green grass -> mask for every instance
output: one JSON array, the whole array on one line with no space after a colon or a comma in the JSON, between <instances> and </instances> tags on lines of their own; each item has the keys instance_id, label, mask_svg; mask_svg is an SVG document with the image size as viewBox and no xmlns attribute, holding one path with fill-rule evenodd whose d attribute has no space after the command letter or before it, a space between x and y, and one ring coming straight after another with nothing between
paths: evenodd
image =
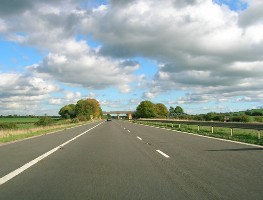
<instances>
[{"instance_id":1,"label":"green grass","mask_svg":"<svg viewBox=\"0 0 263 200\"><path fill-rule=\"evenodd\" d=\"M28 129L32 128L37 127L34 123L20 123L22 124L17 124L18 129Z\"/></svg>"},{"instance_id":2,"label":"green grass","mask_svg":"<svg viewBox=\"0 0 263 200\"><path fill-rule=\"evenodd\" d=\"M15 123L18 129L28 129L37 127L38 126L34 124L40 120L41 119L36 117L34 118L21 118L17 117L19 118L0 118L0 123ZM54 122L54 124L58 124L56 125L62 124L69 123L67 122L69 121L58 118L52 118Z\"/></svg>"},{"instance_id":3,"label":"green grass","mask_svg":"<svg viewBox=\"0 0 263 200\"><path fill-rule=\"evenodd\" d=\"M13 123L34 123L38 121L40 119L38 118L21 118L17 117L19 118L0 118L0 123L6 123L4 122Z\"/></svg>"},{"instance_id":4,"label":"green grass","mask_svg":"<svg viewBox=\"0 0 263 200\"><path fill-rule=\"evenodd\" d=\"M233 129L233 134L231 137L231 130L230 128L218 127L214 127L213 134L212 132L212 128L207 126L203 126L199 127L199 132L198 130L198 126L196 125L191 125L181 124L179 129L179 124L166 123L158 122L149 122L135 121L135 123L152 126L171 129L171 130L175 130L192 133L202 135L219 138L237 141L254 144L261 145L263 145L263 135L261 131L261 139L258 139L258 131L254 130L242 129Z\"/></svg>"}]
</instances>

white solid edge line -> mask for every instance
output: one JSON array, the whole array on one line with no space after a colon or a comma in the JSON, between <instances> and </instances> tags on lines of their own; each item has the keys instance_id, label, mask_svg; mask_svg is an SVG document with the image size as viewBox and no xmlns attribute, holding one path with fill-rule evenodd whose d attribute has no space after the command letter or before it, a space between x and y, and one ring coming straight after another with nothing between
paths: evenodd
<instances>
[{"instance_id":1,"label":"white solid edge line","mask_svg":"<svg viewBox=\"0 0 263 200\"><path fill-rule=\"evenodd\" d=\"M160 150L155 150L162 155L167 158L169 158L171 157Z\"/></svg>"},{"instance_id":2,"label":"white solid edge line","mask_svg":"<svg viewBox=\"0 0 263 200\"><path fill-rule=\"evenodd\" d=\"M143 139L137 136L138 139L141 140Z\"/></svg>"},{"instance_id":3,"label":"white solid edge line","mask_svg":"<svg viewBox=\"0 0 263 200\"><path fill-rule=\"evenodd\" d=\"M43 159L47 157L58 150L59 149L64 146L81 136L95 128L105 122L102 122L93 127L80 134L64 143L56 147L40 156L31 161L19 168L8 174L1 178L0 179L0 186L13 178L29 168L37 163Z\"/></svg>"}]
</instances>

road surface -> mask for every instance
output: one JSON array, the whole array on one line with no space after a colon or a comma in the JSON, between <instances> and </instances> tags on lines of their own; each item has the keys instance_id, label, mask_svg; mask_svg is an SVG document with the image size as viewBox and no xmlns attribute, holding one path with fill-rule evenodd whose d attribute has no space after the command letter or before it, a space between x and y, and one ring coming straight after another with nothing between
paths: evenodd
<instances>
[{"instance_id":1,"label":"road surface","mask_svg":"<svg viewBox=\"0 0 263 200\"><path fill-rule=\"evenodd\" d=\"M47 200L88 199L140 199L144 200L151 199L176 199L180 200L189 199L221 199L257 200L263 199L263 148L206 138L188 134L128 123L121 121L114 120L110 122L95 123L35 138L0 146L0 199L20 199L30 200L43 199ZM13 174L20 168L18 175ZM27 166L23 169L19 167Z\"/></svg>"}]
</instances>

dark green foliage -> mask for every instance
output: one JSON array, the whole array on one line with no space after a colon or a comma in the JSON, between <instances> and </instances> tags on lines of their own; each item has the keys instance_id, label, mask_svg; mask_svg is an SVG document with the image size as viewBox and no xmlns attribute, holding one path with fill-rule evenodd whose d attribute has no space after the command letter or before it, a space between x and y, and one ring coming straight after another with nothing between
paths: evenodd
<instances>
[{"instance_id":1,"label":"dark green foliage","mask_svg":"<svg viewBox=\"0 0 263 200\"><path fill-rule=\"evenodd\" d=\"M249 119L247 115L244 115L240 116L236 116L232 117L232 121L235 122L249 122Z\"/></svg>"},{"instance_id":2,"label":"dark green foliage","mask_svg":"<svg viewBox=\"0 0 263 200\"><path fill-rule=\"evenodd\" d=\"M3 129L1 130L6 129L17 129L18 127L16 123L13 123L10 122L6 123L0 123L0 130Z\"/></svg>"},{"instance_id":3,"label":"dark green foliage","mask_svg":"<svg viewBox=\"0 0 263 200\"><path fill-rule=\"evenodd\" d=\"M62 118L68 119L71 118L75 118L76 116L76 111L75 106L74 104L71 104L67 105L63 107L60 109L59 114L60 114Z\"/></svg>"},{"instance_id":4,"label":"dark green foliage","mask_svg":"<svg viewBox=\"0 0 263 200\"><path fill-rule=\"evenodd\" d=\"M46 126L50 125L54 123L54 120L52 118L48 117L44 117L40 118L38 122L35 123L35 125L40 126Z\"/></svg>"},{"instance_id":5,"label":"dark green foliage","mask_svg":"<svg viewBox=\"0 0 263 200\"><path fill-rule=\"evenodd\" d=\"M208 114L204 115L204 120L209 121L224 121L224 115L213 112L209 112L211 113L206 113Z\"/></svg>"},{"instance_id":6,"label":"dark green foliage","mask_svg":"<svg viewBox=\"0 0 263 200\"><path fill-rule=\"evenodd\" d=\"M182 107L178 106L176 106L175 111L176 115L180 115L184 113L184 111Z\"/></svg>"},{"instance_id":7,"label":"dark green foliage","mask_svg":"<svg viewBox=\"0 0 263 200\"><path fill-rule=\"evenodd\" d=\"M154 104L150 101L143 101L137 106L136 111L136 117L139 118L153 118L157 116L155 104Z\"/></svg>"},{"instance_id":8,"label":"dark green foliage","mask_svg":"<svg viewBox=\"0 0 263 200\"><path fill-rule=\"evenodd\" d=\"M174 108L171 106L169 110L169 115L170 117L174 117L179 116L184 114L184 111L182 107L178 106L177 106Z\"/></svg>"}]
</instances>

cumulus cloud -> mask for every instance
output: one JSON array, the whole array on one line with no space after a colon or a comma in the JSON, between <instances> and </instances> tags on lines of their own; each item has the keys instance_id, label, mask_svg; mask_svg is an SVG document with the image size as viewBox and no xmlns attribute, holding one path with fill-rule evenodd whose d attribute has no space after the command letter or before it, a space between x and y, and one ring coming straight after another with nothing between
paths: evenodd
<instances>
[{"instance_id":1,"label":"cumulus cloud","mask_svg":"<svg viewBox=\"0 0 263 200\"><path fill-rule=\"evenodd\" d=\"M36 48L44 55L43 60L26 68L34 74L30 79L28 75L14 74L10 73L1 79L1 101L8 96L14 98L14 102L23 94L28 93L24 98L44 98L49 94L57 90L56 86L48 81L43 81L53 79L70 85L93 89L117 88L124 93L129 93L135 88L150 87L148 91L144 91L143 98L155 98L158 94L172 90L187 90L187 95L178 99L178 101L187 103L196 102L208 102L217 99L224 101L231 99L259 102L260 95L263 91L262 87L263 43L262 0L246 0L247 7L237 11L229 9L226 5L220 5L211 0L163 0L159 1L151 0L130 0L126 1L110 0L108 4L89 9L84 8L85 3L80 0L50 0L44 1L22 0L9 1L2 0L0 10L0 32L3 39ZM132 60L137 56L153 60L159 64L157 73L148 84L145 75L135 75L141 64ZM100 46L95 49L91 47L85 39L85 35L99 41ZM49 99L50 104L58 105L63 102L60 98ZM73 99L79 95L67 93L64 99ZM47 94L40 89L45 86L43 82L47 82ZM6 79L16 88L9 88ZM84 35L83 39L79 39L79 34ZM15 103L9 106L17 107Z\"/></svg>"},{"instance_id":2,"label":"cumulus cloud","mask_svg":"<svg viewBox=\"0 0 263 200\"><path fill-rule=\"evenodd\" d=\"M249 1L248 8L241 11L234 11L226 6L222 6L210 0L187 1L173 0L163 1L161 3L151 0L144 0L142 1L131 1L127 4L118 4L118 1L111 1L116 5L100 11L96 11L86 24L86 29L92 30L95 38L103 42L103 45L100 50L101 54L117 57L144 56L156 60L160 63L158 70L153 82L150 90L144 94L144 97L152 98L161 92L169 90L192 90L194 95L209 95L213 98L217 98L217 94L224 95L229 98L251 92L262 91L262 76L263 30L262 15L259 11L262 5L262 1Z\"/></svg>"},{"instance_id":3,"label":"cumulus cloud","mask_svg":"<svg viewBox=\"0 0 263 200\"><path fill-rule=\"evenodd\" d=\"M252 26L256 24L258 25L263 23L263 16L262 12L263 8L263 2L260 0L248 0L248 8L242 12L241 12L239 20L239 24L242 26Z\"/></svg>"},{"instance_id":4,"label":"cumulus cloud","mask_svg":"<svg viewBox=\"0 0 263 200\"><path fill-rule=\"evenodd\" d=\"M81 19L88 17L88 13L78 7L78 1L63 1L63 6L57 2L55 3L51 1L38 2L22 0L24 6L17 5L17 8L13 8L16 13L18 8L21 12L19 16L8 16L7 19L15 19L10 26L8 33L5 34L5 39L25 45L29 45L48 53L41 62L28 67L29 70L39 73L38 76L49 77L68 84L81 86L90 89L103 89L109 87L117 87L121 92L126 93L131 92L130 83L137 79L133 72L138 69L139 64L129 60L118 60L103 56L89 46L85 40L77 40L76 36ZM104 9L97 9L97 13ZM34 6L34 10L29 8Z\"/></svg>"},{"instance_id":5,"label":"cumulus cloud","mask_svg":"<svg viewBox=\"0 0 263 200\"><path fill-rule=\"evenodd\" d=\"M37 73L44 73L57 80L69 84L73 84L87 88L92 89L103 89L113 86L119 88L123 92L130 92L129 83L137 78L132 74L138 67L133 65L129 66L129 63L125 63L117 61L98 55L92 51L86 51L82 53L78 54L77 58L73 55L68 52L63 52L64 50L59 54L55 54L51 53L46 56L42 62L36 65L27 68Z\"/></svg>"},{"instance_id":6,"label":"cumulus cloud","mask_svg":"<svg viewBox=\"0 0 263 200\"><path fill-rule=\"evenodd\" d=\"M16 73L0 73L0 106L2 110L2 113L6 113L10 110L16 110L16 114L22 113L26 109L30 113L32 112L37 113L37 110L35 110L42 101L46 101L50 96L51 93L59 91L60 89L59 87L48 81L40 78L28 75L24 75Z\"/></svg>"}]
</instances>

